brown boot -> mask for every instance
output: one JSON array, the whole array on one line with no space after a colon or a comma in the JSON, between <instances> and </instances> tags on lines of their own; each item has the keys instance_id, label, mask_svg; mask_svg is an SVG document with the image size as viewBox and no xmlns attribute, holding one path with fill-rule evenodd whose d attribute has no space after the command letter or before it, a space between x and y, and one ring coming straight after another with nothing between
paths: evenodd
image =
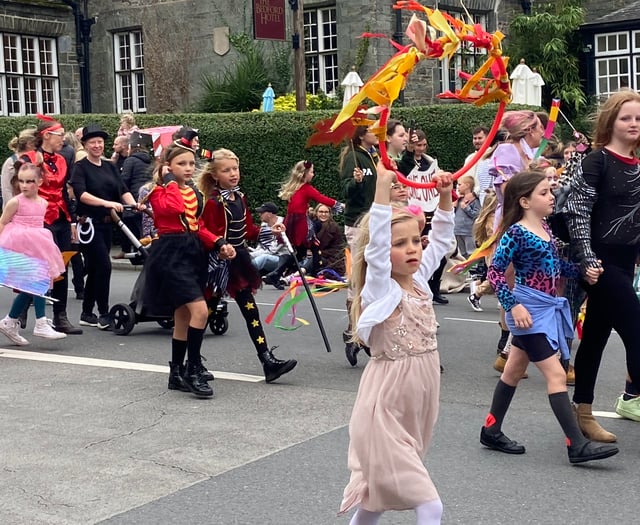
<instances>
[{"instance_id":1,"label":"brown boot","mask_svg":"<svg viewBox=\"0 0 640 525\"><path fill-rule=\"evenodd\" d=\"M583 434L590 440L595 441L609 443L618 441L616 435L606 430L600 425L592 414L592 404L579 403L581 404L575 404L574 407L578 424Z\"/></svg>"}]
</instances>

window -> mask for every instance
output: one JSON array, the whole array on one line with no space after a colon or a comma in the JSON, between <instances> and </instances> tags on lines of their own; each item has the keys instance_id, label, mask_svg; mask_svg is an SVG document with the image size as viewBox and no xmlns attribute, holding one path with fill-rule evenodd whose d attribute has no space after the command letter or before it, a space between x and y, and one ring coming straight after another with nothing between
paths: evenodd
<instances>
[{"instance_id":1,"label":"window","mask_svg":"<svg viewBox=\"0 0 640 525\"><path fill-rule=\"evenodd\" d=\"M633 57L632 52L632 46L634 52L640 53L640 32L631 33L627 32L606 33L595 35L595 46L596 96L605 98L622 88L637 86L638 69L640 54Z\"/></svg>"},{"instance_id":2,"label":"window","mask_svg":"<svg viewBox=\"0 0 640 525\"><path fill-rule=\"evenodd\" d=\"M143 35L141 30L132 31L114 34L114 54L116 85L117 113L130 112L146 112L146 100L144 74Z\"/></svg>"},{"instance_id":3,"label":"window","mask_svg":"<svg viewBox=\"0 0 640 525\"><path fill-rule=\"evenodd\" d=\"M307 91L314 95L321 91L327 94L333 94L339 85L338 70L336 8L324 8L315 10L304 10L304 37L306 68Z\"/></svg>"},{"instance_id":4,"label":"window","mask_svg":"<svg viewBox=\"0 0 640 525\"><path fill-rule=\"evenodd\" d=\"M450 91L454 93L456 89L461 89L465 83L458 75L460 71L468 73L473 73L487 60L486 51L487 50L473 47L469 42L463 42L451 60L444 58L441 62L441 81L440 92ZM480 24L483 28L487 28L487 19L485 15L476 14L472 14L473 22ZM454 17L465 20L468 18L465 13L441 10L449 14Z\"/></svg>"},{"instance_id":5,"label":"window","mask_svg":"<svg viewBox=\"0 0 640 525\"><path fill-rule=\"evenodd\" d=\"M23 36L7 33L0 33L1 44L0 51L0 115L9 116L16 116L40 113L51 114L60 112L58 70L56 44L54 39L29 36Z\"/></svg>"}]
</instances>

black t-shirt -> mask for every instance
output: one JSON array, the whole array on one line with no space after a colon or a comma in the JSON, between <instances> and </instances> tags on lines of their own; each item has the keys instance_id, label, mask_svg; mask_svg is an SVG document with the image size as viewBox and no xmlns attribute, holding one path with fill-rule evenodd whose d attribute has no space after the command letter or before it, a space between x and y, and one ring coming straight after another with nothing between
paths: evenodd
<instances>
[{"instance_id":1,"label":"black t-shirt","mask_svg":"<svg viewBox=\"0 0 640 525\"><path fill-rule=\"evenodd\" d=\"M109 161L103 158L100 166L91 163L87 157L74 164L70 182L78 203L77 215L82 216L89 216L94 219L101 220L110 214L110 210L101 206L90 206L82 202L82 194L87 192L98 198L110 201L121 202L123 194L128 191L124 184L116 167Z\"/></svg>"}]
</instances>

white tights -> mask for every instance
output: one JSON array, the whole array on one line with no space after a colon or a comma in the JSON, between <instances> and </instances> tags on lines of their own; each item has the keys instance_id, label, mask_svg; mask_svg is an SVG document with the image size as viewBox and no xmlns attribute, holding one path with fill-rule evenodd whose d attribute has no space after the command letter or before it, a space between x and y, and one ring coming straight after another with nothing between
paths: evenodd
<instances>
[{"instance_id":1,"label":"white tights","mask_svg":"<svg viewBox=\"0 0 640 525\"><path fill-rule=\"evenodd\" d=\"M415 508L416 514L416 525L440 525L443 511L443 506L440 499L436 499L419 505ZM358 508L348 525L378 525L382 512L373 512Z\"/></svg>"}]
</instances>

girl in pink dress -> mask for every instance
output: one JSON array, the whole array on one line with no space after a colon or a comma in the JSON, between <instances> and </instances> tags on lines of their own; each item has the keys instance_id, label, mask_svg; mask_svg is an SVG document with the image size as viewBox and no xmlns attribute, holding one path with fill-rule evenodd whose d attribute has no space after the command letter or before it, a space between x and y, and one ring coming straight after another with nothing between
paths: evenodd
<instances>
[{"instance_id":1,"label":"girl in pink dress","mask_svg":"<svg viewBox=\"0 0 640 525\"><path fill-rule=\"evenodd\" d=\"M350 440L348 460L352 478L345 489L340 514L358 508L349 525L375 525L384 511L416 509L418 525L433 525L441 523L442 505L438 493L423 463L423 457L430 443L439 408L440 368L436 337L436 322L428 280L438 267L453 238L454 216L451 196L452 179L450 174L442 172L434 177L440 197L439 207L433 217L430 241L423 252L421 241L423 215L406 208L391 208L389 191L396 175L379 164L374 203L360 224L361 232L353 261L352 280L354 299L350 314L356 330L355 341L370 347L371 357L363 373L349 426Z\"/></svg>"},{"instance_id":2,"label":"girl in pink dress","mask_svg":"<svg viewBox=\"0 0 640 525\"><path fill-rule=\"evenodd\" d=\"M53 239L52 233L44 227L44 217L48 202L38 195L38 188L43 182L41 168L33 164L25 163L19 169L17 175L20 193L8 201L0 218L0 247L47 262L51 282L65 271L65 265L60 252ZM29 342L19 334L20 325L18 316L27 305L32 297L36 314L36 322L33 335L50 339L60 339L66 337L65 333L55 331L45 315L45 298L38 296L32 296L28 293L20 292L14 301L8 315L0 321L0 331L16 345L25 345Z\"/></svg>"}]
</instances>

